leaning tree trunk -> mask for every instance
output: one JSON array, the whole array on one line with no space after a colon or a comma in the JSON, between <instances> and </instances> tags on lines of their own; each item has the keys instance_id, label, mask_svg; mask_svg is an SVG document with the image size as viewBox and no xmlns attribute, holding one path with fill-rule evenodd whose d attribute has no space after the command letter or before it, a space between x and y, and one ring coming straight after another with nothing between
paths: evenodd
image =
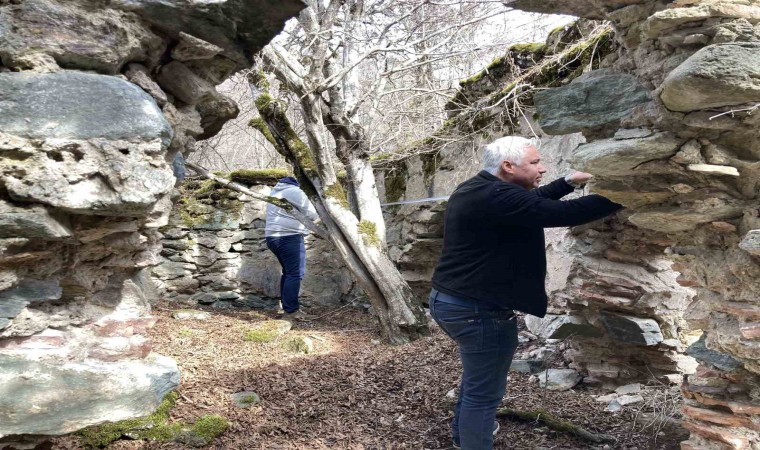
<instances>
[{"instance_id":1,"label":"leaning tree trunk","mask_svg":"<svg viewBox=\"0 0 760 450\"><path fill-rule=\"evenodd\" d=\"M330 155L321 135L325 125L323 121L323 107L319 94L307 93L300 96L306 134L310 145L306 146L298 137L287 119L282 105L270 97L260 75L252 73L249 79L256 106L263 120L252 121L252 125L261 131L294 168L304 190L312 201L323 223L327 229L329 238L359 285L367 294L379 321L384 337L390 342L396 344L408 342L428 332L427 323L421 304L386 253L383 218L379 211L379 201L374 185L374 178L370 184L367 177L373 176L368 158L355 160L346 165L351 178L356 177L359 183L349 183L358 202L361 220L351 211L344 188L339 181ZM378 213L374 213L368 205L376 206Z\"/></svg>"}]
</instances>

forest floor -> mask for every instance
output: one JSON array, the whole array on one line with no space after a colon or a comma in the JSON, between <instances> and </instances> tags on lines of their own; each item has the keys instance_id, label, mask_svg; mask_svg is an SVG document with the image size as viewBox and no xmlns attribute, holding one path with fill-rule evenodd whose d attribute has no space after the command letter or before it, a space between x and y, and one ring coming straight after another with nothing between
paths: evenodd
<instances>
[{"instance_id":1,"label":"forest floor","mask_svg":"<svg viewBox=\"0 0 760 450\"><path fill-rule=\"evenodd\" d=\"M297 323L285 336L309 336L315 344L312 354L295 353L284 348L280 340L261 344L245 340L246 333L255 322L277 318L274 312L215 310L208 320L173 320L169 305L158 305L154 313L161 318L150 333L156 352L176 359L181 371L180 397L171 413L171 420L192 423L197 417L215 413L229 419L230 427L207 448L226 449L452 449L449 430L453 401L447 393L457 387L461 369L454 344L433 324L431 335L404 346L381 344L377 324L369 314L351 308L311 309L310 313L325 316L309 323ZM495 449L675 449L688 435L677 425L678 389L653 382L641 391L646 401L624 407L621 412L605 412L606 403L597 402L594 397L608 393L579 385L566 392L545 391L527 375L511 371L503 406L525 410L542 409L595 433L612 435L617 441L609 445L595 444L532 422L517 422L502 418L495 442ZM184 449L185 443L120 440L108 445L108 450L159 449ZM243 391L256 391L262 402L246 410L234 405L229 395ZM51 449L81 449L76 437L68 436L53 440Z\"/></svg>"}]
</instances>

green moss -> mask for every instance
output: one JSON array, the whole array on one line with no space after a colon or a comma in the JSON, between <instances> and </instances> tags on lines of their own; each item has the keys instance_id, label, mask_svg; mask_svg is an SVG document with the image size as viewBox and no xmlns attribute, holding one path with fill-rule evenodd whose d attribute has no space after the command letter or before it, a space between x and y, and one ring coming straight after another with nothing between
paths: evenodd
<instances>
[{"instance_id":1,"label":"green moss","mask_svg":"<svg viewBox=\"0 0 760 450\"><path fill-rule=\"evenodd\" d=\"M290 170L283 168L273 168L271 169L241 169L230 172L228 177L231 181L249 186L263 184L274 181L275 182L279 179L290 175Z\"/></svg>"},{"instance_id":2,"label":"green moss","mask_svg":"<svg viewBox=\"0 0 760 450\"><path fill-rule=\"evenodd\" d=\"M329 185L325 188L325 196L333 198L337 200L342 207L349 209L350 207L346 193L342 186L338 182L333 184Z\"/></svg>"},{"instance_id":3,"label":"green moss","mask_svg":"<svg viewBox=\"0 0 760 450\"><path fill-rule=\"evenodd\" d=\"M283 341L283 348L290 351L297 353L304 353L308 354L311 350L311 349L304 337L296 336Z\"/></svg>"},{"instance_id":4,"label":"green moss","mask_svg":"<svg viewBox=\"0 0 760 450\"><path fill-rule=\"evenodd\" d=\"M127 434L138 439L170 440L179 430L182 424L168 425L169 413L176 403L179 396L174 390L166 395L154 413L146 417L126 420L117 422L109 423L83 429L75 433L80 439L80 443L86 448L101 448L105 446Z\"/></svg>"},{"instance_id":5,"label":"green moss","mask_svg":"<svg viewBox=\"0 0 760 450\"><path fill-rule=\"evenodd\" d=\"M277 338L279 334L274 330L262 329L253 329L247 331L244 337L245 341L260 343L264 343L273 341Z\"/></svg>"},{"instance_id":6,"label":"green moss","mask_svg":"<svg viewBox=\"0 0 760 450\"><path fill-rule=\"evenodd\" d=\"M259 131L263 135L266 140L276 147L277 145L276 141L264 119L260 117L256 117L251 119L248 124L251 127Z\"/></svg>"},{"instance_id":7,"label":"green moss","mask_svg":"<svg viewBox=\"0 0 760 450\"><path fill-rule=\"evenodd\" d=\"M226 418L218 415L207 415L198 419L192 426L191 431L200 436L210 440L220 435L228 428L229 424Z\"/></svg>"},{"instance_id":8,"label":"green moss","mask_svg":"<svg viewBox=\"0 0 760 450\"><path fill-rule=\"evenodd\" d=\"M387 202L394 202L400 200L403 196L406 190L406 184L408 176L407 164L403 161L400 161L392 167L384 171L385 198Z\"/></svg>"},{"instance_id":9,"label":"green moss","mask_svg":"<svg viewBox=\"0 0 760 450\"><path fill-rule=\"evenodd\" d=\"M522 43L514 44L509 48L511 52L522 53L531 53L536 54L543 55L546 49L546 45L544 43L537 42L533 43Z\"/></svg>"},{"instance_id":10,"label":"green moss","mask_svg":"<svg viewBox=\"0 0 760 450\"><path fill-rule=\"evenodd\" d=\"M194 334L194 330L187 328L183 328L178 331L178 335L182 337L188 337L193 335Z\"/></svg>"},{"instance_id":11,"label":"green moss","mask_svg":"<svg viewBox=\"0 0 760 450\"><path fill-rule=\"evenodd\" d=\"M253 395L247 395L240 401L243 403L247 404L251 404L259 402L259 398L257 396Z\"/></svg>"},{"instance_id":12,"label":"green moss","mask_svg":"<svg viewBox=\"0 0 760 450\"><path fill-rule=\"evenodd\" d=\"M378 236L377 232L377 228L375 223L370 221L363 220L358 223L358 230L363 240L366 245L375 246L379 246L381 241Z\"/></svg>"}]
</instances>

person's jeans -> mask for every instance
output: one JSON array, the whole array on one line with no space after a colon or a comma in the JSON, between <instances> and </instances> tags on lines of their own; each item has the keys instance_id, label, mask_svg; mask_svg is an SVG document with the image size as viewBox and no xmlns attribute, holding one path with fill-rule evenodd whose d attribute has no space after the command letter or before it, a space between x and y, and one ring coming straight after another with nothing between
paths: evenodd
<instances>
[{"instance_id":1,"label":"person's jeans","mask_svg":"<svg viewBox=\"0 0 760 450\"><path fill-rule=\"evenodd\" d=\"M489 450L493 448L493 430L496 410L506 391L507 374L518 342L516 319L512 310L503 310L486 309L477 302L448 295L433 289L431 293L429 303L431 315L447 335L451 337L458 345L463 368L459 396L451 425L453 441L460 444L463 450Z\"/></svg>"},{"instance_id":2,"label":"person's jeans","mask_svg":"<svg viewBox=\"0 0 760 450\"><path fill-rule=\"evenodd\" d=\"M277 237L266 237L267 246L276 256L282 268L282 273L280 281L281 300L284 311L288 313L293 313L299 309L299 294L301 281L305 275L306 259L304 240L304 236L300 234Z\"/></svg>"}]
</instances>

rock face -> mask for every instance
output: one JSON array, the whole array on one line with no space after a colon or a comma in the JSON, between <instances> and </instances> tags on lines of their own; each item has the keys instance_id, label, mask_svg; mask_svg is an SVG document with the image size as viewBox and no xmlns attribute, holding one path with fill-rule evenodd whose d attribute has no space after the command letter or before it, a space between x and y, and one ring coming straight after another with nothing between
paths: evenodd
<instances>
[{"instance_id":1,"label":"rock face","mask_svg":"<svg viewBox=\"0 0 760 450\"><path fill-rule=\"evenodd\" d=\"M650 92L634 76L625 74L608 74L601 70L588 73L574 80L567 86L551 90L536 92L533 97L536 109L540 117L539 122L544 132L551 134L568 134L602 126L610 126L629 115L636 106L650 101Z\"/></svg>"},{"instance_id":2,"label":"rock face","mask_svg":"<svg viewBox=\"0 0 760 450\"><path fill-rule=\"evenodd\" d=\"M264 236L266 203L225 189L215 189L197 198L193 192L198 187L195 181L187 181L183 186L183 201L175 205L167 226L161 229L163 246L161 263L153 269L153 277L164 298L190 305L202 304L222 309L237 307L275 309L279 307L281 268L275 256L267 248ZM306 275L301 285L301 301L323 305L335 305L353 298L359 294L358 288L329 242L311 237L306 237L307 259ZM249 186L256 194L267 195L272 187L264 184Z\"/></svg>"},{"instance_id":3,"label":"rock face","mask_svg":"<svg viewBox=\"0 0 760 450\"><path fill-rule=\"evenodd\" d=\"M668 74L663 84L661 99L664 105L670 110L684 112L727 106L740 105L760 101L760 43L756 42L730 44L716 44L705 47L693 54L682 64Z\"/></svg>"},{"instance_id":4,"label":"rock face","mask_svg":"<svg viewBox=\"0 0 760 450\"><path fill-rule=\"evenodd\" d=\"M152 354L147 332L157 320L149 312L158 293L149 273L161 260L161 235L156 229L167 224L171 207L170 195L176 181L169 164L177 152L189 152L196 137L212 135L224 121L238 113L236 105L209 87L250 64L250 56L264 45L304 4L294 0L272 6L270 2L237 0L164 2L140 1L61 0L32 0L0 3L0 375L0 446L13 445L15 435L61 435L93 424L148 415L179 382L178 366L167 358ZM180 98L173 86L182 84L201 83L200 95ZM169 267L167 274L185 273L187 266ZM185 65L182 73L171 72L172 63ZM160 75L165 71L173 73L171 81Z\"/></svg>"},{"instance_id":5,"label":"rock face","mask_svg":"<svg viewBox=\"0 0 760 450\"><path fill-rule=\"evenodd\" d=\"M760 370L757 340L760 336L760 268L758 234L760 227L760 122L757 115L760 7L749 1L693 0L670 2L609 0L576 2L515 0L508 6L529 11L575 14L590 19L605 19L613 22L614 44L603 45L590 32L593 47L601 49L598 61L578 70L570 56L562 60L563 40L571 28L550 35L547 56L566 62L553 80L553 89L541 89L521 106L534 105L539 122L528 127L524 117L509 116L515 100L499 95L500 89L513 86L510 74L525 75L519 69L493 70L487 83L467 82L458 96L473 106L450 116L449 123L472 125L478 111L498 111L486 118L479 114L475 142L434 144L424 157L386 165L385 188L391 200L445 195L477 170L477 147L506 134L540 135L542 157L561 172L571 166L595 175L587 189L627 206L616 217L573 229L547 231L549 315L543 320L526 319L530 331L550 340L574 335L561 356L585 376L584 382L624 382L653 376L670 383L688 377L682 388L686 401L684 424L692 433L684 448L754 448L760 444L757 428ZM442 205L403 205L393 212L389 233L391 249L409 280L425 290L440 247ZM630 74L633 97L624 97L612 87L623 79L608 80L610 74ZM579 330L601 333L596 337L585 337ZM541 72L546 77L554 70L549 63ZM603 72L577 77L592 69ZM693 344L702 335L704 344Z\"/></svg>"}]
</instances>

